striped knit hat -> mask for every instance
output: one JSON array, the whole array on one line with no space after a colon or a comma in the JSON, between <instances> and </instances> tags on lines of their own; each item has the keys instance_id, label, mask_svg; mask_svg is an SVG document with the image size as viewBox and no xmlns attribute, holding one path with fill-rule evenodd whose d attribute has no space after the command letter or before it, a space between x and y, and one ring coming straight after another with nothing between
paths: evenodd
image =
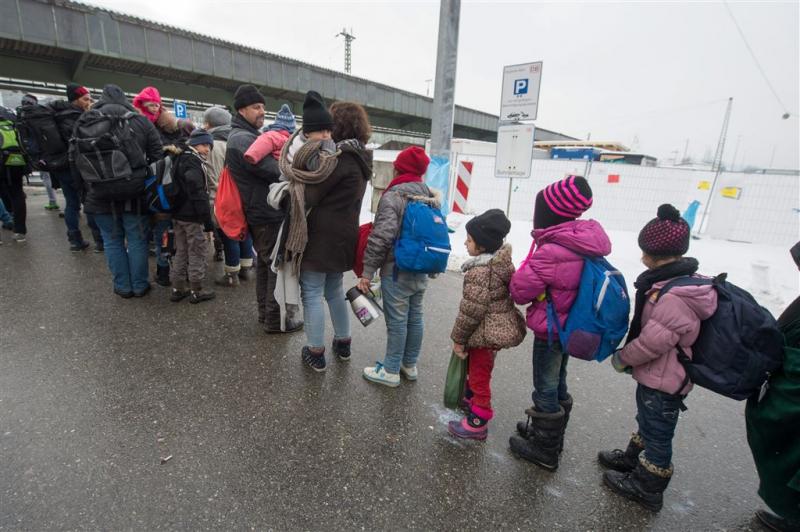
<instances>
[{"instance_id":1,"label":"striped knit hat","mask_svg":"<svg viewBox=\"0 0 800 532\"><path fill-rule=\"evenodd\" d=\"M581 176L571 175L564 179L548 185L537 194L534 213L534 229L546 228L576 219L592 206L592 191L586 179Z\"/></svg>"}]
</instances>

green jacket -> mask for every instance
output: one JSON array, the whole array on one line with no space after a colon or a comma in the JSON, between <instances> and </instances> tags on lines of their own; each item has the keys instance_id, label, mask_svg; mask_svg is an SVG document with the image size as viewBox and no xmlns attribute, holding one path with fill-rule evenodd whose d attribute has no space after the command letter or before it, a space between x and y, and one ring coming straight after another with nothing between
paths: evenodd
<instances>
[{"instance_id":1,"label":"green jacket","mask_svg":"<svg viewBox=\"0 0 800 532\"><path fill-rule=\"evenodd\" d=\"M791 304L778 321L787 341L783 367L770 378L768 391L760 402L755 398L749 399L746 408L746 420L748 440L760 479L759 494L772 511L789 521L800 521L800 297Z\"/></svg>"}]
</instances>

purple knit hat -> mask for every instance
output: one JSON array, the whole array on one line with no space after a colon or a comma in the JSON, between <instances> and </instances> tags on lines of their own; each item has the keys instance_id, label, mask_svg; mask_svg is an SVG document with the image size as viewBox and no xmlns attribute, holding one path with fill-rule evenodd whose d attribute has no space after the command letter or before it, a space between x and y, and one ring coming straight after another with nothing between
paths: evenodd
<instances>
[{"instance_id":1,"label":"purple knit hat","mask_svg":"<svg viewBox=\"0 0 800 532\"><path fill-rule=\"evenodd\" d=\"M657 217L648 222L640 232L638 238L638 243L643 252L653 257L663 257L682 256L688 251L690 240L690 229L688 224L681 216L679 211L673 206L669 204L663 204L658 208Z\"/></svg>"},{"instance_id":2,"label":"purple knit hat","mask_svg":"<svg viewBox=\"0 0 800 532\"><path fill-rule=\"evenodd\" d=\"M537 194L534 213L534 229L545 228L576 219L592 206L592 191L586 179L582 176L570 175L564 179L548 185Z\"/></svg>"}]
</instances>

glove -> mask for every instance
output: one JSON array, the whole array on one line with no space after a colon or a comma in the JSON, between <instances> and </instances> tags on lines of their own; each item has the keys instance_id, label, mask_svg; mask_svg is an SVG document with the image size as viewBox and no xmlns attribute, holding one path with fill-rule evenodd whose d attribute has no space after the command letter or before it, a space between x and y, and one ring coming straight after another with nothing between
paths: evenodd
<instances>
[{"instance_id":1,"label":"glove","mask_svg":"<svg viewBox=\"0 0 800 532\"><path fill-rule=\"evenodd\" d=\"M615 370L619 373L632 373L632 369L630 366L626 366L621 360L620 351L618 350L612 355L611 360L612 365Z\"/></svg>"},{"instance_id":2,"label":"glove","mask_svg":"<svg viewBox=\"0 0 800 532\"><path fill-rule=\"evenodd\" d=\"M209 232L213 232L214 230L214 226L212 222L213 221L208 220L204 222L203 227L203 231L207 233Z\"/></svg>"}]
</instances>

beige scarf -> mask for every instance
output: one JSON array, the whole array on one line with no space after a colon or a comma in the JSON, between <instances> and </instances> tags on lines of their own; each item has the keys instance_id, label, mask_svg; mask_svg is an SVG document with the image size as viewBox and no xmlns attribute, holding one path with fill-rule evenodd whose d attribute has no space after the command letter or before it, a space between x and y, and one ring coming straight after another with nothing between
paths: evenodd
<instances>
[{"instance_id":1,"label":"beige scarf","mask_svg":"<svg viewBox=\"0 0 800 532\"><path fill-rule=\"evenodd\" d=\"M332 154L320 150L322 141L308 141L296 152L292 164L288 162L288 151L295 137L302 131L298 130L284 144L279 161L280 172L289 180L290 212L288 234L285 245L286 255L286 262L291 264L295 273L299 272L303 254L308 242L307 214L305 204L305 185L318 185L325 181L337 167L339 151ZM315 155L319 157L320 161L319 168L314 171L306 170L308 161Z\"/></svg>"}]
</instances>

